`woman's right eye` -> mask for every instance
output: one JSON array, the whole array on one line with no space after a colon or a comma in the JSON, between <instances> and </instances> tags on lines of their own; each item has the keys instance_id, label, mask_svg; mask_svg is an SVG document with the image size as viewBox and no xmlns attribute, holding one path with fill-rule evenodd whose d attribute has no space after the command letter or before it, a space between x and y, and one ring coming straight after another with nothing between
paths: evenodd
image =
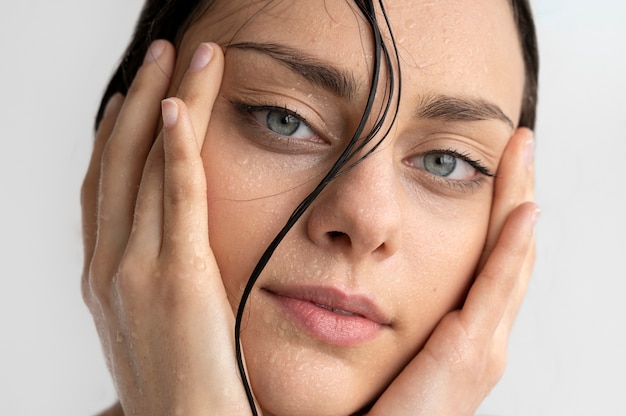
<instances>
[{"instance_id":1,"label":"woman's right eye","mask_svg":"<svg viewBox=\"0 0 626 416\"><path fill-rule=\"evenodd\" d=\"M252 115L261 126L265 126L269 130L278 135L290 138L301 139L313 139L317 141L317 135L301 118L289 111L280 109L259 109L257 110L249 108L247 111Z\"/></svg>"}]
</instances>

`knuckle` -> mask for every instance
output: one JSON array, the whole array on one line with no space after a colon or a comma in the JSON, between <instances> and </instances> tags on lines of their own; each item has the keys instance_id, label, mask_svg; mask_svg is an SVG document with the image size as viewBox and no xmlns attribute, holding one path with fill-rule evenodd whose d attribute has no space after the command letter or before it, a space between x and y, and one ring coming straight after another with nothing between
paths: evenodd
<instances>
[{"instance_id":1,"label":"knuckle","mask_svg":"<svg viewBox=\"0 0 626 416\"><path fill-rule=\"evenodd\" d=\"M183 166L172 167L167 174L165 179L166 183L166 197L169 203L179 205L183 208L189 208L191 211L191 204L202 202L206 196L206 185L202 182L202 178L195 174L193 170L194 166L185 165Z\"/></svg>"},{"instance_id":2,"label":"knuckle","mask_svg":"<svg viewBox=\"0 0 626 416\"><path fill-rule=\"evenodd\" d=\"M94 297L92 290L88 273L84 273L81 280L81 294L84 304L88 306L91 309L94 305L95 302Z\"/></svg>"},{"instance_id":3,"label":"knuckle","mask_svg":"<svg viewBox=\"0 0 626 416\"><path fill-rule=\"evenodd\" d=\"M169 203L178 206L184 207L186 202L190 201L194 194L194 188L188 184L170 184L168 188L167 197Z\"/></svg>"},{"instance_id":4,"label":"knuckle","mask_svg":"<svg viewBox=\"0 0 626 416\"><path fill-rule=\"evenodd\" d=\"M86 269L81 280L81 294L84 302L95 319L104 315L111 310L111 304L110 281L98 266L97 256L86 267Z\"/></svg>"},{"instance_id":5,"label":"knuckle","mask_svg":"<svg viewBox=\"0 0 626 416\"><path fill-rule=\"evenodd\" d=\"M115 161L119 159L119 155L117 151L117 146L114 146L110 141L103 150L102 155L102 161L101 163L103 167L108 167L112 165Z\"/></svg>"},{"instance_id":6,"label":"knuckle","mask_svg":"<svg viewBox=\"0 0 626 416\"><path fill-rule=\"evenodd\" d=\"M507 348L506 341L501 342L497 337L493 337L475 336L472 330L467 328L462 325L456 325L455 332L451 337L454 341L448 357L449 365L469 375L473 374L474 383L485 383L491 386L495 385L500 379L504 373L507 362Z\"/></svg>"},{"instance_id":7,"label":"knuckle","mask_svg":"<svg viewBox=\"0 0 626 416\"><path fill-rule=\"evenodd\" d=\"M106 267L106 263L102 261L101 256L94 256L89 266L86 278L83 281L83 296L86 297L86 303L89 302L108 303L110 295L110 287L108 283L109 279L107 278Z\"/></svg>"},{"instance_id":8,"label":"knuckle","mask_svg":"<svg viewBox=\"0 0 626 416\"><path fill-rule=\"evenodd\" d=\"M121 261L113 278L113 282L118 290L119 295L123 297L129 295L137 293L145 292L145 283L146 279L144 277L148 272L149 268L144 264L139 262L132 258L124 257Z\"/></svg>"}]
</instances>

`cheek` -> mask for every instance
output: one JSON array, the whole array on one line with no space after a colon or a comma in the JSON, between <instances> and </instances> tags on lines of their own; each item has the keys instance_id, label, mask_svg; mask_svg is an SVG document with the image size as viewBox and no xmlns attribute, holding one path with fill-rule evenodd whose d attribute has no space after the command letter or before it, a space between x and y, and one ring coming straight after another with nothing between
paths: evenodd
<instances>
[{"instance_id":1,"label":"cheek","mask_svg":"<svg viewBox=\"0 0 626 416\"><path fill-rule=\"evenodd\" d=\"M410 285L404 285L409 300L419 305L407 309L413 311L412 318L427 324L422 335L424 339L447 312L460 307L473 280L476 266L481 256L487 233L490 214L491 198L485 198L471 203L460 204L459 208L449 211L443 216L431 216L423 214L427 221L415 222L411 235L407 237L407 249L404 254L409 260L405 263L411 270L403 272L404 276L414 276Z\"/></svg>"},{"instance_id":2,"label":"cheek","mask_svg":"<svg viewBox=\"0 0 626 416\"><path fill-rule=\"evenodd\" d=\"M209 229L209 240L220 270L233 310L237 307L241 293L257 261L269 243L279 223L279 213L271 204L271 198L261 198L259 191L266 182L262 175L244 174L244 170L254 171L254 167L250 165L238 155L233 155L220 139L209 139L202 152L207 182L208 219ZM218 134L211 137L220 137Z\"/></svg>"},{"instance_id":3,"label":"cheek","mask_svg":"<svg viewBox=\"0 0 626 416\"><path fill-rule=\"evenodd\" d=\"M249 143L221 121L218 113L209 128L202 153L207 185L209 239L233 308L237 307L241 293L256 264L265 250L283 226L292 211L304 196L307 190L295 185L293 181L284 179L291 176L280 167L273 165L270 160L264 158L262 152L252 151Z\"/></svg>"}]
</instances>

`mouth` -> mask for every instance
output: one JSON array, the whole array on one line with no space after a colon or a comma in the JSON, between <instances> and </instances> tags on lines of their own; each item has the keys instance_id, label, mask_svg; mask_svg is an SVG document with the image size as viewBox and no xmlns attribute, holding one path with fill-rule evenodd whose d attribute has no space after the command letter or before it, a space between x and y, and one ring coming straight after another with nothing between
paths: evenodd
<instances>
[{"instance_id":1,"label":"mouth","mask_svg":"<svg viewBox=\"0 0 626 416\"><path fill-rule=\"evenodd\" d=\"M353 346L375 339L391 322L391 318L378 307L369 297L359 294L347 293L335 287L303 286L293 287L265 288L261 291L268 296L290 320L310 335L323 342L343 346Z\"/></svg>"}]
</instances>

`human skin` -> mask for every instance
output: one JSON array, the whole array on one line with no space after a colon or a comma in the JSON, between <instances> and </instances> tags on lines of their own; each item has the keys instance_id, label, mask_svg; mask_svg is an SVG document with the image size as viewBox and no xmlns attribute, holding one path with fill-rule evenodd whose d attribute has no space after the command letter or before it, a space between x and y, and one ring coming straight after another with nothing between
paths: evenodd
<instances>
[{"instance_id":1,"label":"human skin","mask_svg":"<svg viewBox=\"0 0 626 416\"><path fill-rule=\"evenodd\" d=\"M455 121L415 115L428 97L448 96L495 104L516 126L523 88L523 61L508 3L493 0L478 8L459 1L424 5L398 1L387 7L399 48L403 86L397 121L382 146L363 162L331 183L285 238L253 289L241 338L253 390L264 414L350 414L384 393L372 411L387 415L400 396L408 414L429 414L424 396L428 379L434 405L456 390L455 401L465 399L454 387L466 382L467 408L471 413L497 378L500 368L471 372L485 363L499 362L533 260L528 226L533 216L532 195L532 169L526 162L532 140L526 129L515 129L501 119ZM177 380L162 399L198 410L224 401L220 388L233 392L233 408L246 412L232 354L232 313L238 306L241 290L259 257L290 214L336 159L357 123L363 109L371 62L366 27L347 2L285 2L262 12L246 6L234 14L207 15L189 29L179 48L175 69L169 44L142 70L172 73L171 82L157 81L156 75L140 74L122 110L116 102L103 124L121 112L116 129L101 128L96 146L105 147L100 195L130 194L144 165L141 157L127 161L134 181L106 183L107 163L121 163L115 137L139 135L144 162L158 114L158 106L131 130L122 120L136 116L130 109L175 93L182 99L163 103L165 130L147 160L136 204L99 207L99 244L132 248L112 256L95 246L90 271L107 268L115 292L90 302L109 361L125 409L145 409L129 390L151 391L157 380ZM221 90L217 91L223 58L214 44L210 65L187 72L193 54L201 42L279 42L334 67L351 71L358 87L350 100L335 95L261 52L234 48L227 49ZM312 291L333 292L328 306L339 307L337 298L361 296L370 300L381 313L362 337L341 329L336 337L308 328L281 294ZM287 108L306 118L316 134L288 140L269 135L262 116L242 110L232 102ZM461 179L444 179L425 171L420 163L425 152L451 149L479 161L499 178L494 180L461 164ZM442 317L462 304L477 267L490 253L491 257L476 281L462 311ZM515 282L499 292L492 275ZM161 259L144 268L150 245ZM321 322L333 313L319 308L311 313ZM153 308L128 308L140 298ZM87 259L94 244L86 231ZM144 369L134 377L123 366ZM122 212L117 221L101 213ZM498 237L506 252L498 258ZM509 216L509 234L500 230ZM150 94L145 92L148 79L155 87ZM339 322L355 323L348 317L334 317ZM195 56L210 53L203 44ZM115 313L123 325L110 324ZM93 162L99 166L98 147ZM473 378L484 379L476 388Z\"/></svg>"}]
</instances>

